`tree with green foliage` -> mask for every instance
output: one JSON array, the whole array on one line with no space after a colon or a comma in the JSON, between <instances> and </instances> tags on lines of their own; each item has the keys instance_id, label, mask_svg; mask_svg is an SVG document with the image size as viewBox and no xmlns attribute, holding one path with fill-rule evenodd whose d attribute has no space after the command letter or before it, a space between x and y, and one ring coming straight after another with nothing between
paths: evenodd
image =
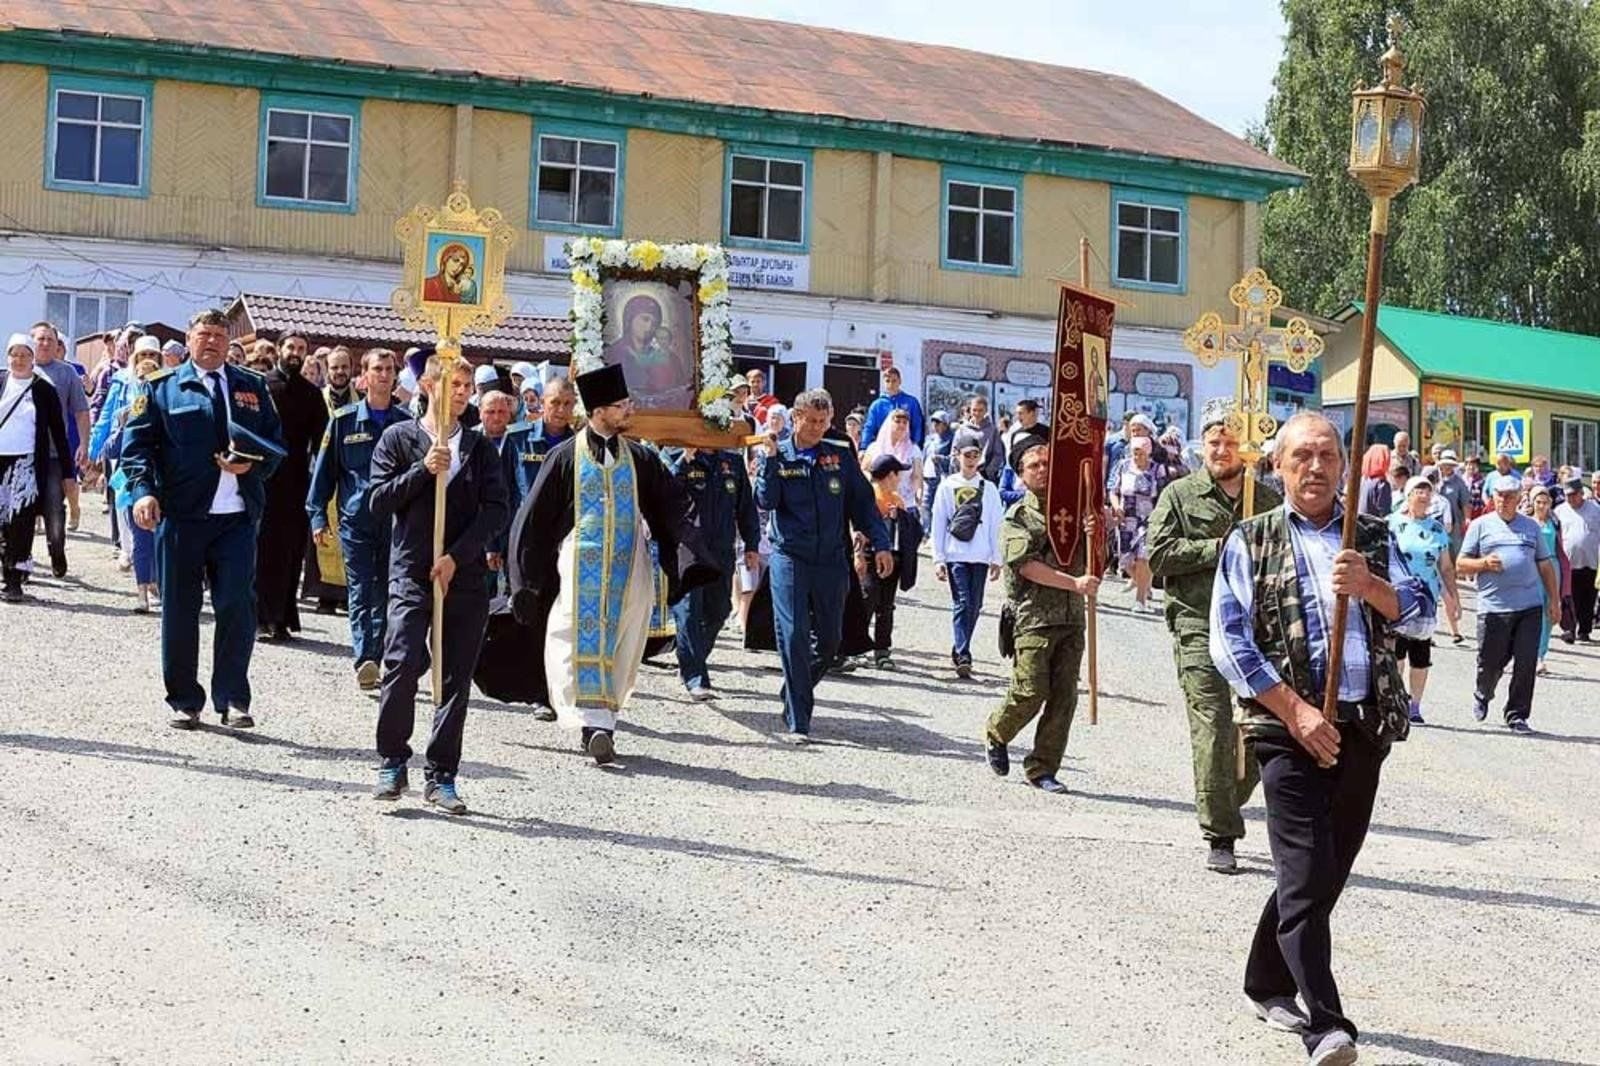
<instances>
[{"instance_id":1,"label":"tree with green foliage","mask_svg":"<svg viewBox=\"0 0 1600 1066\"><path fill-rule=\"evenodd\" d=\"M1409 78L1427 97L1421 181L1396 200L1391 219L1384 302L1600 335L1600 40L1600 10L1581 0L1401 0L1395 6L1409 26L1401 41ZM1260 145L1309 174L1303 188L1275 195L1263 209L1263 263L1294 305L1328 315L1363 292L1370 201L1346 172L1350 130L1350 93L1358 81L1370 84L1379 77L1391 4L1380 0L1282 0L1287 39L1264 125L1252 134Z\"/></svg>"}]
</instances>

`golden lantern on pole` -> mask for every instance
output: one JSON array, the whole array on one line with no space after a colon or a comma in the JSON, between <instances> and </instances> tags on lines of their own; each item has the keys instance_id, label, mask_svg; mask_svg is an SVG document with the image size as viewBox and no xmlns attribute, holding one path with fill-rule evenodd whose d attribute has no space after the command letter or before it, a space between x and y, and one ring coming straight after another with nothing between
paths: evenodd
<instances>
[{"instance_id":1,"label":"golden lantern on pole","mask_svg":"<svg viewBox=\"0 0 1600 1066\"><path fill-rule=\"evenodd\" d=\"M1418 180L1425 101L1418 90L1403 86L1405 60L1398 43L1404 25L1397 14L1387 18L1389 47L1382 58L1383 76L1379 84L1370 88L1358 85L1353 94L1349 172L1372 199L1368 255L1355 401L1342 530L1342 548L1354 548L1361 473L1354 456L1365 444L1377 318L1381 301L1382 275L1391 199ZM1323 712L1329 722L1335 718L1342 653L1346 629L1347 597L1340 595L1334 613Z\"/></svg>"}]
</instances>

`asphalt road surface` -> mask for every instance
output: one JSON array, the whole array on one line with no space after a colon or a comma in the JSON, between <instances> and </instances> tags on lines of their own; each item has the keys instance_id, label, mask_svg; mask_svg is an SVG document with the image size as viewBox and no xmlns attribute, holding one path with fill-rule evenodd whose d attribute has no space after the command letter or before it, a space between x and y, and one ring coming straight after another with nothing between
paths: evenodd
<instances>
[{"instance_id":1,"label":"asphalt road surface","mask_svg":"<svg viewBox=\"0 0 1600 1066\"><path fill-rule=\"evenodd\" d=\"M69 546L76 572L63 582L35 579L27 605L0 605L0 1061L36 1063L401 1062L699 1063L1296 1063L1301 1045L1249 1017L1239 990L1246 945L1271 882L1258 792L1237 878L1207 874L1193 813L1187 735L1166 634L1157 616L1133 616L1115 589L1103 601L1101 724L1079 709L1060 799L991 776L981 757L981 723L1003 691L1005 673L994 653L995 592L980 632L978 676L961 683L949 671L947 593L929 573L899 611L899 673L868 670L824 684L811 748L775 744L777 658L743 653L729 632L715 656L722 699L708 707L687 702L670 671L648 667L618 738L621 766L594 768L566 732L487 699L474 701L460 786L473 814L447 819L411 796L393 806L372 802L374 701L354 688L344 619L311 615L297 644L256 647L254 732L168 730L160 685L157 618L132 616L132 577L115 570L97 513ZM1390 757L1370 839L1335 917L1336 971L1367 1062L1556 1064L1600 1061L1593 1020L1600 959L1600 647L1557 648L1538 690L1530 739L1470 719L1471 646L1438 650L1425 726Z\"/></svg>"}]
</instances>

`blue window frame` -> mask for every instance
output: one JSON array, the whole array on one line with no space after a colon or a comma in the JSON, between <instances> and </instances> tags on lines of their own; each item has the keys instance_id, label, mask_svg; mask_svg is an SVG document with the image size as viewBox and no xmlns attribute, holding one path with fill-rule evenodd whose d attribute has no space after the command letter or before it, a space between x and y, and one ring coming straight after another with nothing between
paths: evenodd
<instances>
[{"instance_id":1,"label":"blue window frame","mask_svg":"<svg viewBox=\"0 0 1600 1066\"><path fill-rule=\"evenodd\" d=\"M810 150L730 143L725 154L724 211L724 243L732 247L798 253L809 251L813 154Z\"/></svg>"},{"instance_id":2,"label":"blue window frame","mask_svg":"<svg viewBox=\"0 0 1600 1066\"><path fill-rule=\"evenodd\" d=\"M536 230L620 237L623 229L623 196L627 132L626 128L596 124L536 120L533 137L529 227Z\"/></svg>"},{"instance_id":3,"label":"blue window frame","mask_svg":"<svg viewBox=\"0 0 1600 1066\"><path fill-rule=\"evenodd\" d=\"M1181 294L1186 292L1188 198L1183 195L1152 190L1114 187L1111 194L1112 283L1115 287Z\"/></svg>"},{"instance_id":4,"label":"blue window frame","mask_svg":"<svg viewBox=\"0 0 1600 1066\"><path fill-rule=\"evenodd\" d=\"M257 202L261 207L352 213L356 211L359 164L361 101L344 98L262 93L260 109Z\"/></svg>"},{"instance_id":5,"label":"blue window frame","mask_svg":"<svg viewBox=\"0 0 1600 1066\"><path fill-rule=\"evenodd\" d=\"M149 195L151 107L153 88L150 82L131 79L53 74L49 80L49 108L44 183L47 188L144 198Z\"/></svg>"},{"instance_id":6,"label":"blue window frame","mask_svg":"<svg viewBox=\"0 0 1600 1066\"><path fill-rule=\"evenodd\" d=\"M941 206L940 259L942 268L1015 276L1021 272L1022 174L955 166L945 166L941 176Z\"/></svg>"}]
</instances>

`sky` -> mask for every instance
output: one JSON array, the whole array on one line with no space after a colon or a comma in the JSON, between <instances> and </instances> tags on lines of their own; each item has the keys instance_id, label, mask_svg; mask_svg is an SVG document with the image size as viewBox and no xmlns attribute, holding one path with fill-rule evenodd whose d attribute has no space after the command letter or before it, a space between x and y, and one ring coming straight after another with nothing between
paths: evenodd
<instances>
[{"instance_id":1,"label":"sky","mask_svg":"<svg viewBox=\"0 0 1600 1066\"><path fill-rule=\"evenodd\" d=\"M1262 118L1281 53L1283 26L1278 0L1002 0L985 4L983 0L654 0L673 5L789 21L964 48L1129 76L1237 135Z\"/></svg>"}]
</instances>

